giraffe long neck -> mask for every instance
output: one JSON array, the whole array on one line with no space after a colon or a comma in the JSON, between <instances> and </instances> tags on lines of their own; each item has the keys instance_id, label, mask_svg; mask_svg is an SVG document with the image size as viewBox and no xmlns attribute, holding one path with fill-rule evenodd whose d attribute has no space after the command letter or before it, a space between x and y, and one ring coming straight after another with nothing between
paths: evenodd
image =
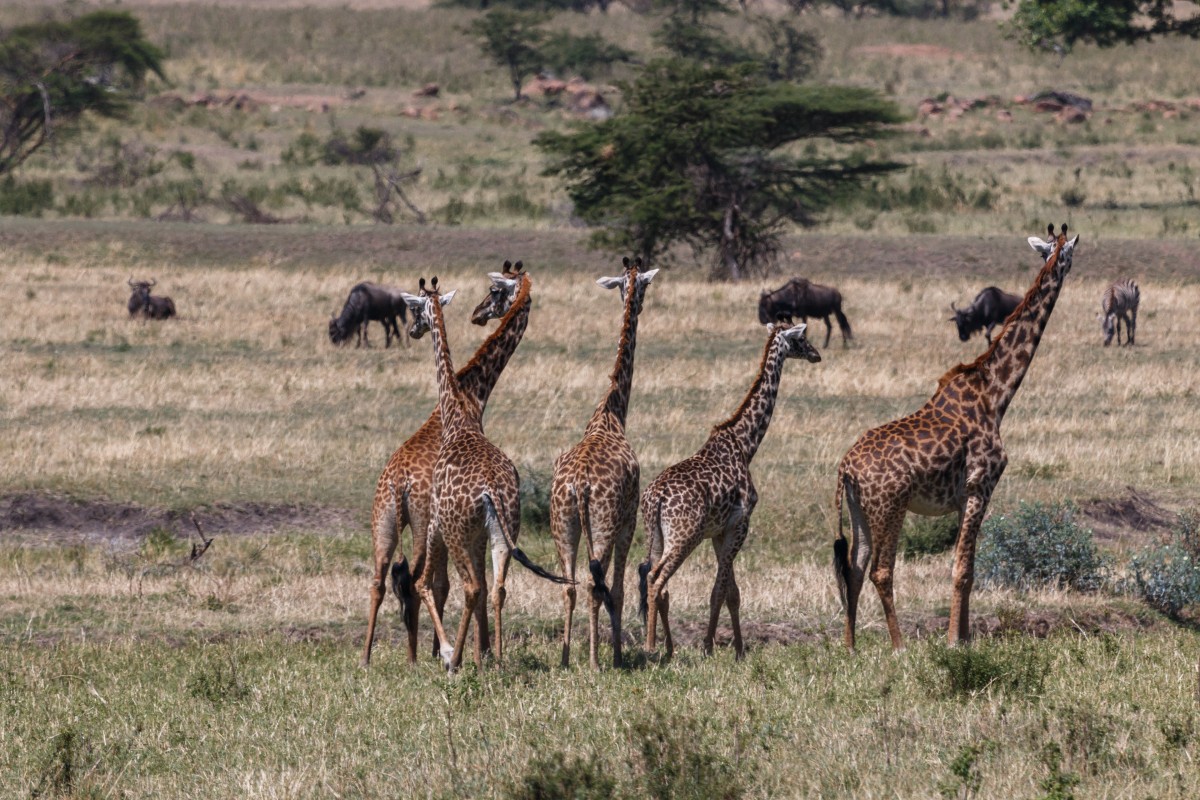
<instances>
[{"instance_id":1,"label":"giraffe long neck","mask_svg":"<svg viewBox=\"0 0 1200 800\"><path fill-rule=\"evenodd\" d=\"M987 381L986 393L998 425L1019 388L1035 354L1062 287L1066 272L1057 268L1057 262L1065 237L1063 237L1049 258L1022 302L1013 313L1011 320L991 346L979 359L979 366Z\"/></svg>"},{"instance_id":2,"label":"giraffe long neck","mask_svg":"<svg viewBox=\"0 0 1200 800\"><path fill-rule=\"evenodd\" d=\"M777 397L785 355L784 341L777 330L766 345L758 375L741 405L731 418L713 428L713 436L723 433L728 434L742 451L747 462L752 460L762 442L771 420Z\"/></svg>"},{"instance_id":3,"label":"giraffe long neck","mask_svg":"<svg viewBox=\"0 0 1200 800\"><path fill-rule=\"evenodd\" d=\"M637 281L636 274L630 277L627 293L622 327L616 359L610 379L610 389L595 411L592 419L595 420L604 415L611 415L624 427L631 390L637 327L646 286Z\"/></svg>"},{"instance_id":4,"label":"giraffe long neck","mask_svg":"<svg viewBox=\"0 0 1200 800\"><path fill-rule=\"evenodd\" d=\"M482 413L499 378L520 342L527 327L531 303L531 280L527 273L522 273L520 287L511 307L501 319L497 328L479 347L469 363L457 374L463 391L474 399Z\"/></svg>"},{"instance_id":5,"label":"giraffe long neck","mask_svg":"<svg viewBox=\"0 0 1200 800\"><path fill-rule=\"evenodd\" d=\"M438 409L441 418L443 437L471 423L472 419L478 424L479 407L464 393L454 369L444 324L442 309L439 298L433 297L430 304L430 333L434 349L437 380L439 392Z\"/></svg>"}]
</instances>

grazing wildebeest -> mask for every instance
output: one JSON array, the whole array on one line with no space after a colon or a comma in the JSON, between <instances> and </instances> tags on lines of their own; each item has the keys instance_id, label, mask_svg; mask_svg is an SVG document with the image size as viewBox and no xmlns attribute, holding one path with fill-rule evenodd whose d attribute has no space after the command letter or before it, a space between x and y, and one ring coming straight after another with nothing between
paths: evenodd
<instances>
[{"instance_id":1,"label":"grazing wildebeest","mask_svg":"<svg viewBox=\"0 0 1200 800\"><path fill-rule=\"evenodd\" d=\"M798 316L801 322L807 322L807 317L822 318L826 326L826 338L823 346L827 347L830 340L832 328L829 318L831 314L836 317L843 339L844 347L853 338L850 324L842 310L842 296L837 289L813 283L805 278L796 277L774 291L763 291L760 296L758 315L761 324L784 321L791 325Z\"/></svg>"},{"instance_id":2,"label":"grazing wildebeest","mask_svg":"<svg viewBox=\"0 0 1200 800\"><path fill-rule=\"evenodd\" d=\"M380 321L385 331L385 347L390 347L393 335L408 346L407 335L402 334L397 324L397 317L407 325L407 306L401 298L399 289L363 281L352 288L339 316L331 317L329 324L329 337L334 344L341 344L351 336L357 334L356 347L365 344L370 347L366 329L370 321Z\"/></svg>"},{"instance_id":3,"label":"grazing wildebeest","mask_svg":"<svg viewBox=\"0 0 1200 800\"><path fill-rule=\"evenodd\" d=\"M1115 332L1118 346L1121 345L1120 329L1122 319L1125 323L1126 335L1126 345L1134 345L1138 307L1140 299L1140 291L1133 279L1123 278L1116 281L1106 289L1101 300L1102 313L1099 317L1104 335L1104 346L1110 346Z\"/></svg>"},{"instance_id":4,"label":"grazing wildebeest","mask_svg":"<svg viewBox=\"0 0 1200 800\"><path fill-rule=\"evenodd\" d=\"M1021 296L1007 293L994 286L989 286L978 293L970 305L963 309L959 309L951 302L951 308L955 315L949 319L956 323L960 341L967 341L973 333L985 328L985 337L990 347L991 341L991 333L995 326L1002 324L1021 301Z\"/></svg>"},{"instance_id":5,"label":"grazing wildebeest","mask_svg":"<svg viewBox=\"0 0 1200 800\"><path fill-rule=\"evenodd\" d=\"M146 319L166 319L176 316L176 309L172 299L167 296L152 296L149 291L156 283L155 278L148 281L135 281L131 278L127 282L133 291L127 304L128 311L131 317L141 316Z\"/></svg>"}]
</instances>

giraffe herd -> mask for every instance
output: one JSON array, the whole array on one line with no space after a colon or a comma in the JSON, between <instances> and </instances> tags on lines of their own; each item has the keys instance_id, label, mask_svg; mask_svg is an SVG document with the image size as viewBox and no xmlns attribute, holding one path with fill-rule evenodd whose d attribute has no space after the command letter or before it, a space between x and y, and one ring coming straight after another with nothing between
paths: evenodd
<instances>
[{"instance_id":1,"label":"giraffe herd","mask_svg":"<svg viewBox=\"0 0 1200 800\"><path fill-rule=\"evenodd\" d=\"M785 360L821 361L821 356L805 336L806 325L770 324L757 376L735 414L715 427L697 453L663 471L639 496L640 467L624 431L631 390L638 318L656 270L643 271L640 259L625 259L622 276L598 279L601 288L619 289L624 308L610 385L584 429L582 440L555 460L551 497L551 532L559 558L561 577L532 563L516 546L520 530L518 475L510 459L483 434L482 420L487 401L528 325L532 280L519 262L491 275L490 291L471 316L476 325L501 320L465 367L455 373L442 312L456 292L441 292L435 278L404 299L413 315L410 336L432 338L439 402L425 423L393 453L377 484L372 517L374 568L362 665L368 665L388 573L401 604L410 661L416 661L419 599L433 620L435 653L451 672L460 667L471 622L475 622L474 661L492 651L487 612L486 552L491 547L495 658L502 659L505 582L511 558L563 588L564 622L561 665L568 666L576 592L576 559L581 542L588 562L589 654L591 667L599 668L599 610L604 607L610 624L613 666L621 666L625 568L640 504L649 553L638 569L646 650L656 649L656 627L661 618L668 660L674 650L669 621L669 579L704 538L712 540L717 562L703 651L711 655L721 607L729 609L736 658L744 655L733 562L747 536L757 497L749 466L770 425ZM891 589L900 527L907 512L936 516L958 512L960 529L954 557L953 590L948 636L951 643L966 641L976 539L986 508L1007 462L1000 434L1001 421L1026 373L1069 270L1078 237L1068 240L1065 224L1058 235L1027 240L1045 261L1027 294L983 355L944 374L933 397L917 412L865 432L840 461L835 494L838 530L834 545L834 570L845 614L845 644L853 650L859 594L868 575L880 595L893 648L903 647ZM442 617L449 592L448 559L456 565L465 601L455 637L448 637ZM399 537L406 526L412 530L412 565L404 556ZM847 507L852 537L843 532L842 508Z\"/></svg>"}]
</instances>

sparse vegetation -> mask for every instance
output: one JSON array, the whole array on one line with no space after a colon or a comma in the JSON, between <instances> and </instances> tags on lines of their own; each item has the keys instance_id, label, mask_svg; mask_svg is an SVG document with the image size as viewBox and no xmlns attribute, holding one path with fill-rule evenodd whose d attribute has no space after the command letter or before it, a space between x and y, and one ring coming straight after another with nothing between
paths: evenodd
<instances>
[{"instance_id":1,"label":"sparse vegetation","mask_svg":"<svg viewBox=\"0 0 1200 800\"><path fill-rule=\"evenodd\" d=\"M1025 589L1040 586L1070 588L1080 591L1095 591L1106 583L1109 561L1096 550L1091 531L1081 526L1076 519L1078 512L1072 502L1050 505L1022 502L1014 512L994 514L985 521L981 532L976 561L978 579L983 582Z\"/></svg>"}]
</instances>

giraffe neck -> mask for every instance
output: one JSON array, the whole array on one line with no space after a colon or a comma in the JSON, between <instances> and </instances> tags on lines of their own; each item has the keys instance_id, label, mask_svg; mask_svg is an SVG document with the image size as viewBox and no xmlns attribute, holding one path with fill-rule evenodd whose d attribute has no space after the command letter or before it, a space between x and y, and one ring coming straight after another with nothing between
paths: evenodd
<instances>
[{"instance_id":1,"label":"giraffe neck","mask_svg":"<svg viewBox=\"0 0 1200 800\"><path fill-rule=\"evenodd\" d=\"M610 379L610 389L593 414L593 422L606 415L616 419L623 428L625 423L631 389L638 320L642 306L646 285L638 281L634 272L628 282L623 321L616 359Z\"/></svg>"},{"instance_id":2,"label":"giraffe neck","mask_svg":"<svg viewBox=\"0 0 1200 800\"><path fill-rule=\"evenodd\" d=\"M713 428L713 436L724 433L730 436L736 445L743 453L747 462L752 460L765 435L773 414L785 356L785 344L777 329L768 341L765 348L758 375L741 405L731 418Z\"/></svg>"},{"instance_id":3,"label":"giraffe neck","mask_svg":"<svg viewBox=\"0 0 1200 800\"><path fill-rule=\"evenodd\" d=\"M430 305L431 322L430 331L434 349L437 380L439 392L438 409L441 419L443 438L466 425L470 424L473 419L477 425L480 408L463 390L454 369L445 328L440 299L434 296Z\"/></svg>"},{"instance_id":4,"label":"giraffe neck","mask_svg":"<svg viewBox=\"0 0 1200 800\"><path fill-rule=\"evenodd\" d=\"M998 426L1022 382L1039 344L1064 282L1065 271L1057 269L1058 256L1065 238L1060 238L1056 251L1049 258L1022 302L1013 313L1010 321L977 363L986 381L986 393Z\"/></svg>"},{"instance_id":5,"label":"giraffe neck","mask_svg":"<svg viewBox=\"0 0 1200 800\"><path fill-rule=\"evenodd\" d=\"M471 360L457 375L463 391L474 399L482 412L499 378L520 342L527 327L531 303L531 280L527 273L522 273L520 287L510 309L501 319L497 328L480 346Z\"/></svg>"}]
</instances>

